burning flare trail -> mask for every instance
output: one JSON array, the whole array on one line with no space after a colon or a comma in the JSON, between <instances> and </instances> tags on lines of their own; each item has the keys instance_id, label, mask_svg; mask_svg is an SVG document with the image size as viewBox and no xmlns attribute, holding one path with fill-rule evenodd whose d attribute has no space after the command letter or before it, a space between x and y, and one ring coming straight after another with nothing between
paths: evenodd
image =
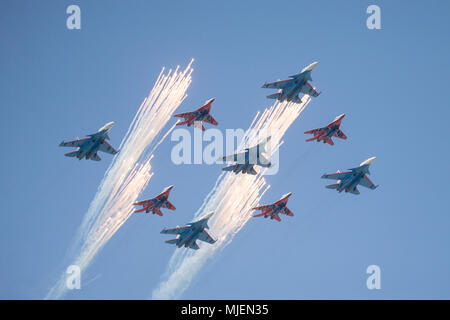
<instances>
[{"instance_id":1,"label":"burning flare trail","mask_svg":"<svg viewBox=\"0 0 450 320\"><path fill-rule=\"evenodd\" d=\"M152 299L175 299L180 297L189 286L194 277L201 269L206 262L231 243L235 235L239 232L252 216L252 208L257 206L264 193L270 188L263 175L267 168L260 171L257 175L223 173L219 176L214 187L206 197L202 205L196 213L194 219L198 218L211 211L215 212L208 223L210 227L210 234L219 240L212 245L199 242L200 250L189 250L184 248L176 249L170 260L165 275L166 279L152 293ZM286 102L277 102L261 114L257 114L244 136L243 143L247 146L255 145L260 142L262 137L272 136L266 154L270 156L277 151L282 142L282 138L287 130L306 107L311 100L309 96L304 96L302 104L298 104Z\"/></svg>"},{"instance_id":2,"label":"burning flare trail","mask_svg":"<svg viewBox=\"0 0 450 320\"><path fill-rule=\"evenodd\" d=\"M165 74L163 68L157 79L153 89L140 106L120 146L120 151L115 157L106 172L95 196L91 203L77 234L74 247L77 253L72 264L79 266L82 271L88 266L99 251L132 214L133 210L133 204L149 182L153 174L150 162L153 157L153 153L156 148L168 135L175 125L155 144L155 140L169 120L174 112L186 97L186 92L191 82L191 75L193 71L191 67L193 59L185 70L179 70L178 66L174 71L170 70ZM47 295L45 299L57 299L62 297L66 291L66 274L64 273Z\"/></svg>"}]
</instances>

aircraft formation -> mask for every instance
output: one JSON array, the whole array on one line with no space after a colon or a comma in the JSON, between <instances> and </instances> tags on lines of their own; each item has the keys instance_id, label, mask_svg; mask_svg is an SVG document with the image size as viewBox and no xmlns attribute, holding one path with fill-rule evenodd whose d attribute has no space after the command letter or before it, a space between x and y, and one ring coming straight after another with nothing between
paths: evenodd
<instances>
[{"instance_id":1,"label":"aircraft formation","mask_svg":"<svg viewBox=\"0 0 450 320\"><path fill-rule=\"evenodd\" d=\"M321 94L307 81L312 81L311 72L319 63L315 62L302 69L300 73L290 76L288 80L281 80L270 83L264 83L262 88L278 89L277 93L269 95L266 98L297 103L303 102L299 94L306 94L312 97L317 97ZM97 151L100 151L114 155L118 153L106 140L110 140L108 133L114 125L113 121L102 126L97 133L87 135L87 138L79 139L67 142L61 142L60 146L77 148L76 150L65 154L65 156L88 160L101 161ZM361 192L356 188L360 185L373 190L378 187L368 178L370 165L375 161L376 157L372 157L362 162L358 167L349 169L345 172L338 171L332 174L325 174L320 178L337 180L335 184L327 185L326 188L357 195ZM197 220L189 223L185 226L162 230L160 234L175 234L176 238L164 242L182 247L198 250L197 240L203 241L213 245L216 241L205 229L209 228L207 222L215 212L210 212ZM270 140L270 136L263 141L254 146L221 158L224 163L228 161L234 163L222 169L229 172L257 175L254 165L267 168L271 167L272 163L264 156L266 143ZM205 131L204 122L217 126L218 122L210 114L212 103L216 100L213 98L206 101L204 105L194 111L174 115L174 117L184 118L184 121L175 124L193 126ZM306 134L313 134L312 138L305 140L327 143L334 146L333 137L346 140L347 136L341 131L340 126L345 114L341 114L326 126L304 132ZM161 208L172 210L177 209L168 199L173 186L169 186L158 195L153 198L136 202L132 205L143 206L134 213L146 212L163 216ZM280 214L295 216L287 207L287 203L293 192L291 192L282 196L281 199L271 204L256 207L251 210L260 210L262 212L252 217L264 217L281 221Z\"/></svg>"}]
</instances>

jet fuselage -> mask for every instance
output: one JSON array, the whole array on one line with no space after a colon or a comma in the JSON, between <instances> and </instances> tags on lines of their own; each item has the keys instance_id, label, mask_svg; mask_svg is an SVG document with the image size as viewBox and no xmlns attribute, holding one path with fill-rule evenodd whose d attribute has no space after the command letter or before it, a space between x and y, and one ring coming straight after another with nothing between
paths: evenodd
<instances>
[{"instance_id":1,"label":"jet fuselage","mask_svg":"<svg viewBox=\"0 0 450 320\"><path fill-rule=\"evenodd\" d=\"M76 157L81 160L84 157L88 160L92 158L98 151L101 145L105 140L107 136L107 134L109 130L105 131L99 132L91 136L84 144L79 147L78 153Z\"/></svg>"},{"instance_id":2,"label":"jet fuselage","mask_svg":"<svg viewBox=\"0 0 450 320\"><path fill-rule=\"evenodd\" d=\"M185 231L184 233L180 234L176 244L179 248L183 246L188 247L199 238L200 233L207 227L207 223L208 219L204 219L197 222L190 224L190 228Z\"/></svg>"},{"instance_id":3,"label":"jet fuselage","mask_svg":"<svg viewBox=\"0 0 450 320\"><path fill-rule=\"evenodd\" d=\"M340 193L341 192L343 191L348 192L356 190L357 187L359 183L369 171L368 170L369 165L364 165L357 168L353 169L352 168L352 173L347 177L341 180L337 189Z\"/></svg>"},{"instance_id":4,"label":"jet fuselage","mask_svg":"<svg viewBox=\"0 0 450 320\"><path fill-rule=\"evenodd\" d=\"M307 71L305 71L294 77L294 79L290 85L282 91L282 94L280 98L281 101L288 100L286 101L291 101L297 98L301 92L303 86L306 85L306 81L311 80L311 70Z\"/></svg>"}]
</instances>

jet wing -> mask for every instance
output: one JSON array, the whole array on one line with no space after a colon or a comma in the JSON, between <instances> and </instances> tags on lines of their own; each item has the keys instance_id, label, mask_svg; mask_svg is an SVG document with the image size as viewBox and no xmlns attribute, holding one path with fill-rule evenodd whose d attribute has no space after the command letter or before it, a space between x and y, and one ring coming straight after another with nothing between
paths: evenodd
<instances>
[{"instance_id":1,"label":"jet wing","mask_svg":"<svg viewBox=\"0 0 450 320\"><path fill-rule=\"evenodd\" d=\"M79 147L89 140L89 138L86 138L82 139L78 139L73 141L65 142L61 142L59 146L66 147Z\"/></svg>"},{"instance_id":2,"label":"jet wing","mask_svg":"<svg viewBox=\"0 0 450 320\"><path fill-rule=\"evenodd\" d=\"M304 134L314 134L318 133L324 129L322 128L316 128L318 129L314 129L307 131L305 131Z\"/></svg>"},{"instance_id":3,"label":"jet wing","mask_svg":"<svg viewBox=\"0 0 450 320\"><path fill-rule=\"evenodd\" d=\"M230 155L224 156L223 156L222 160L225 161L230 161L242 163L245 163L245 156L247 152L246 150L245 152L235 153Z\"/></svg>"},{"instance_id":4,"label":"jet wing","mask_svg":"<svg viewBox=\"0 0 450 320\"><path fill-rule=\"evenodd\" d=\"M105 141L100 145L99 150L100 151L111 154L113 155L118 153L118 151L113 148L108 142Z\"/></svg>"},{"instance_id":5,"label":"jet wing","mask_svg":"<svg viewBox=\"0 0 450 320\"><path fill-rule=\"evenodd\" d=\"M364 176L359 182L360 185L370 189L375 189L377 186L366 176L368 175L364 175Z\"/></svg>"},{"instance_id":6,"label":"jet wing","mask_svg":"<svg viewBox=\"0 0 450 320\"><path fill-rule=\"evenodd\" d=\"M307 81L303 87L302 85L301 92L303 93L313 97L316 97L320 95Z\"/></svg>"},{"instance_id":7,"label":"jet wing","mask_svg":"<svg viewBox=\"0 0 450 320\"><path fill-rule=\"evenodd\" d=\"M198 240L199 240L212 244L216 242L216 240L215 240L208 234L206 230L203 230L198 236Z\"/></svg>"},{"instance_id":8,"label":"jet wing","mask_svg":"<svg viewBox=\"0 0 450 320\"><path fill-rule=\"evenodd\" d=\"M164 229L160 232L163 234L181 234L190 229L192 227L186 226L184 227L178 227L170 229Z\"/></svg>"},{"instance_id":9,"label":"jet wing","mask_svg":"<svg viewBox=\"0 0 450 320\"><path fill-rule=\"evenodd\" d=\"M144 208L152 206L154 203L153 199L148 199L150 200L145 200L138 202L136 202L132 205L142 205Z\"/></svg>"},{"instance_id":10,"label":"jet wing","mask_svg":"<svg viewBox=\"0 0 450 320\"><path fill-rule=\"evenodd\" d=\"M194 116L194 112L185 112L187 113L182 113L174 115L174 117L179 117L187 119L192 117Z\"/></svg>"},{"instance_id":11,"label":"jet wing","mask_svg":"<svg viewBox=\"0 0 450 320\"><path fill-rule=\"evenodd\" d=\"M280 89L284 89L289 86L290 86L293 80L294 79L287 79L289 80L275 81L277 82L267 83L263 84L262 88L267 88Z\"/></svg>"},{"instance_id":12,"label":"jet wing","mask_svg":"<svg viewBox=\"0 0 450 320\"><path fill-rule=\"evenodd\" d=\"M289 198L285 197L287 198L281 199L279 200L274 203L274 205L286 205L288 201Z\"/></svg>"},{"instance_id":13,"label":"jet wing","mask_svg":"<svg viewBox=\"0 0 450 320\"><path fill-rule=\"evenodd\" d=\"M253 217L257 217L269 215L272 215L273 211L273 207L270 205L267 205L263 206L252 208L252 210L262 210L262 212L253 216Z\"/></svg>"},{"instance_id":14,"label":"jet wing","mask_svg":"<svg viewBox=\"0 0 450 320\"><path fill-rule=\"evenodd\" d=\"M289 216L294 216L293 212L289 209L286 207L281 213L285 214Z\"/></svg>"},{"instance_id":15,"label":"jet wing","mask_svg":"<svg viewBox=\"0 0 450 320\"><path fill-rule=\"evenodd\" d=\"M332 174L324 174L321 178L325 179L338 180L344 179L346 177L350 174L351 174L351 171L347 171L349 172L340 172Z\"/></svg>"},{"instance_id":16,"label":"jet wing","mask_svg":"<svg viewBox=\"0 0 450 320\"><path fill-rule=\"evenodd\" d=\"M218 124L218 122L209 114L208 114L204 117L203 121L217 126Z\"/></svg>"}]
</instances>

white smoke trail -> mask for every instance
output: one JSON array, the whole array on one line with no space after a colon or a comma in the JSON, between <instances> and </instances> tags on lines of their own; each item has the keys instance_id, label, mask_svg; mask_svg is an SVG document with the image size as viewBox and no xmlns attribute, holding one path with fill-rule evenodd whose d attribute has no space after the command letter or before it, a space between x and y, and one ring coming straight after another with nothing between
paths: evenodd
<instances>
[{"instance_id":1,"label":"white smoke trail","mask_svg":"<svg viewBox=\"0 0 450 320\"><path fill-rule=\"evenodd\" d=\"M176 69L165 74L163 67L149 96L145 98L119 147L120 151L110 165L87 212L77 235L74 248L78 253L73 264L79 266L82 271L91 263L94 257L99 251L132 214L133 210L133 204L137 199L139 195L146 187L153 175L150 162L153 157L153 151L167 136L175 127L174 125L151 150L155 140L174 112L185 98L187 90L191 82L191 76L193 69L191 68L192 60L184 71ZM62 297L66 291L66 274L63 274L60 279L47 295L45 299L57 299Z\"/></svg>"},{"instance_id":2,"label":"white smoke trail","mask_svg":"<svg viewBox=\"0 0 450 320\"><path fill-rule=\"evenodd\" d=\"M214 187L207 196L199 210L195 213L194 220L211 211L215 212L208 223L211 230L210 234L218 239L216 243L212 245L200 243L201 248L195 251L182 248L176 249L170 260L165 274L166 280L160 283L159 287L152 292L152 299L175 299L181 296L188 287L195 276L201 269L205 263L228 245L252 216L252 208L257 206L264 193L270 188L262 174L268 169L263 169L257 176L229 173L222 173L218 178ZM249 147L260 142L262 137L272 135L269 144L273 146L268 152L269 156L274 153L282 143L281 139L287 130L306 107L310 101L310 97L304 96L302 104L276 102L272 107L268 108L261 114L257 114L243 139Z\"/></svg>"}]
</instances>

